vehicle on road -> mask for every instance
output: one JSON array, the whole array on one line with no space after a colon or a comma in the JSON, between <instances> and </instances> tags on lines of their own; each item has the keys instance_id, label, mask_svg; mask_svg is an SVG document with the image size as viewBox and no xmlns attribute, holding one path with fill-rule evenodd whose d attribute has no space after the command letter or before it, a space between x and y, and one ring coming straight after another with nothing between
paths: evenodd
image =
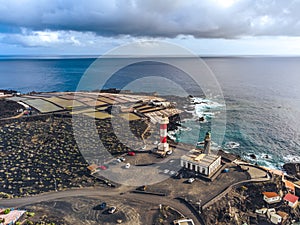
<instances>
[{"instance_id":1,"label":"vehicle on road","mask_svg":"<svg viewBox=\"0 0 300 225\"><path fill-rule=\"evenodd\" d=\"M123 162L125 161L125 158L123 157L119 157L118 159Z\"/></svg>"},{"instance_id":2,"label":"vehicle on road","mask_svg":"<svg viewBox=\"0 0 300 225\"><path fill-rule=\"evenodd\" d=\"M193 183L195 180L195 178L189 178L187 182L189 183Z\"/></svg>"},{"instance_id":3,"label":"vehicle on road","mask_svg":"<svg viewBox=\"0 0 300 225\"><path fill-rule=\"evenodd\" d=\"M125 166L126 169L129 169L130 167L130 163L127 163Z\"/></svg>"},{"instance_id":4,"label":"vehicle on road","mask_svg":"<svg viewBox=\"0 0 300 225\"><path fill-rule=\"evenodd\" d=\"M118 163L122 162L121 159L117 158L116 160Z\"/></svg>"},{"instance_id":5,"label":"vehicle on road","mask_svg":"<svg viewBox=\"0 0 300 225\"><path fill-rule=\"evenodd\" d=\"M107 167L103 165L98 167L102 170L106 170L107 168Z\"/></svg>"},{"instance_id":6,"label":"vehicle on road","mask_svg":"<svg viewBox=\"0 0 300 225\"><path fill-rule=\"evenodd\" d=\"M108 211L109 214L113 214L116 210L116 207L114 206L112 206Z\"/></svg>"},{"instance_id":7,"label":"vehicle on road","mask_svg":"<svg viewBox=\"0 0 300 225\"><path fill-rule=\"evenodd\" d=\"M106 202L104 202L100 204L100 210L101 210L105 209L107 205Z\"/></svg>"},{"instance_id":8,"label":"vehicle on road","mask_svg":"<svg viewBox=\"0 0 300 225\"><path fill-rule=\"evenodd\" d=\"M127 155L131 156L135 156L135 152L131 151L127 153L129 154Z\"/></svg>"}]
</instances>

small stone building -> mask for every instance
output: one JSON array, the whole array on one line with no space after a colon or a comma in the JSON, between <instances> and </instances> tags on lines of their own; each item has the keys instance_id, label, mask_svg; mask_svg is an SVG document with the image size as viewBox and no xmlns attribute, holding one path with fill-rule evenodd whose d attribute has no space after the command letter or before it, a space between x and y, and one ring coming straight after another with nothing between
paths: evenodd
<instances>
[{"instance_id":1,"label":"small stone building","mask_svg":"<svg viewBox=\"0 0 300 225\"><path fill-rule=\"evenodd\" d=\"M210 176L213 174L220 168L221 164L221 156L220 156L213 154L205 154L200 150L192 149L188 154L181 157L181 165L182 167L196 172L206 176Z\"/></svg>"}]
</instances>

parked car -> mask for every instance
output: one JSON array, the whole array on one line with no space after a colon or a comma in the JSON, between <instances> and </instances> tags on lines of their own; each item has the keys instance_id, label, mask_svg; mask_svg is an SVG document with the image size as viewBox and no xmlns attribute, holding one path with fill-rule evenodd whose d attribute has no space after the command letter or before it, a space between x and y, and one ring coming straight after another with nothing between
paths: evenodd
<instances>
[{"instance_id":1,"label":"parked car","mask_svg":"<svg viewBox=\"0 0 300 225\"><path fill-rule=\"evenodd\" d=\"M195 180L195 178L189 178L188 181L188 183L193 183Z\"/></svg>"},{"instance_id":2,"label":"parked car","mask_svg":"<svg viewBox=\"0 0 300 225\"><path fill-rule=\"evenodd\" d=\"M170 150L166 152L167 155L171 155L173 152L174 151Z\"/></svg>"},{"instance_id":3,"label":"parked car","mask_svg":"<svg viewBox=\"0 0 300 225\"><path fill-rule=\"evenodd\" d=\"M108 211L109 214L113 214L116 210L116 207L114 206L112 206Z\"/></svg>"},{"instance_id":4,"label":"parked car","mask_svg":"<svg viewBox=\"0 0 300 225\"><path fill-rule=\"evenodd\" d=\"M124 162L126 160L124 159L126 158L122 157L117 158L121 160L120 161Z\"/></svg>"},{"instance_id":5,"label":"parked car","mask_svg":"<svg viewBox=\"0 0 300 225\"><path fill-rule=\"evenodd\" d=\"M129 169L130 167L130 163L127 163L125 166L126 169Z\"/></svg>"},{"instance_id":6,"label":"parked car","mask_svg":"<svg viewBox=\"0 0 300 225\"><path fill-rule=\"evenodd\" d=\"M106 170L107 168L107 167L103 165L98 167L102 170Z\"/></svg>"},{"instance_id":7,"label":"parked car","mask_svg":"<svg viewBox=\"0 0 300 225\"><path fill-rule=\"evenodd\" d=\"M122 162L120 158L118 158L115 160L119 163Z\"/></svg>"},{"instance_id":8,"label":"parked car","mask_svg":"<svg viewBox=\"0 0 300 225\"><path fill-rule=\"evenodd\" d=\"M130 151L129 153L128 151L128 155L131 156L135 156L135 152Z\"/></svg>"},{"instance_id":9,"label":"parked car","mask_svg":"<svg viewBox=\"0 0 300 225\"><path fill-rule=\"evenodd\" d=\"M106 202L104 202L100 204L100 210L101 210L105 209L107 205Z\"/></svg>"}]
</instances>

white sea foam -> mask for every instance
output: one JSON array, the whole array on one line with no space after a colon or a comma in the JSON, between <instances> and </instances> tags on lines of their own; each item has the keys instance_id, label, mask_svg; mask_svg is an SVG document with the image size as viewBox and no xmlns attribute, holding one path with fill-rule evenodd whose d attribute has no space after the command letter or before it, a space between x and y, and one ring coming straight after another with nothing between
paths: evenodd
<instances>
[{"instance_id":1,"label":"white sea foam","mask_svg":"<svg viewBox=\"0 0 300 225\"><path fill-rule=\"evenodd\" d=\"M216 110L219 108L223 106L217 102L212 101L207 99L199 98L194 98L195 110L195 112L198 117L211 118L215 115L215 112L211 112Z\"/></svg>"},{"instance_id":2,"label":"white sea foam","mask_svg":"<svg viewBox=\"0 0 300 225\"><path fill-rule=\"evenodd\" d=\"M253 152L248 152L248 153L243 155L242 158L249 162L253 163L253 164L257 163L259 165L264 166L271 169L281 169L282 165L282 162L275 163L273 159L273 157L268 154L264 153L261 153L257 154ZM256 157L256 159L254 159L249 155L254 154ZM268 155L268 158L266 158L266 155Z\"/></svg>"},{"instance_id":3,"label":"white sea foam","mask_svg":"<svg viewBox=\"0 0 300 225\"><path fill-rule=\"evenodd\" d=\"M283 156L283 158L285 162L300 163L300 156L299 155L295 156L297 155L293 155L289 154L290 155Z\"/></svg>"},{"instance_id":4,"label":"white sea foam","mask_svg":"<svg viewBox=\"0 0 300 225\"><path fill-rule=\"evenodd\" d=\"M224 146L225 149L235 149L240 147L240 144L238 142L230 141L228 142L226 142Z\"/></svg>"},{"instance_id":5,"label":"white sea foam","mask_svg":"<svg viewBox=\"0 0 300 225\"><path fill-rule=\"evenodd\" d=\"M198 97L193 97L195 98L191 98L191 103L193 104L183 107L189 110L185 110L187 112L192 114L194 119L204 118L204 121L201 122L206 122L208 118L209 119L213 118L217 112L217 109L221 107L222 107L222 105L216 102L212 101L211 100ZM192 108L194 108L194 110L190 110Z\"/></svg>"}]
</instances>

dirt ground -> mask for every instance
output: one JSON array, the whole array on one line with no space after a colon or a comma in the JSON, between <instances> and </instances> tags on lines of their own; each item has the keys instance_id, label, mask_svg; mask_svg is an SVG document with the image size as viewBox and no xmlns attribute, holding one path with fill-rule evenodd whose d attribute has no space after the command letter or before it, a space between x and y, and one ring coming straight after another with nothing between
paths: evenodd
<instances>
[{"instance_id":1,"label":"dirt ground","mask_svg":"<svg viewBox=\"0 0 300 225\"><path fill-rule=\"evenodd\" d=\"M43 221L47 223L64 224L80 225L85 224L97 224L106 225L117 224L119 223L124 225L155 224L170 224L174 219L179 218L177 214L171 210L159 209L158 205L145 204L144 202L136 200L128 201L122 197L113 199L101 197L86 198L88 197L73 197L71 198L65 198L54 201L49 201L27 206L26 209L31 212L35 212L35 216L28 219L35 223L38 223ZM107 210L112 206L116 206L117 208L116 212L110 215ZM167 223L159 223L164 214L169 216L168 217ZM98 207L102 202L107 202L107 207L102 210Z\"/></svg>"}]
</instances>

